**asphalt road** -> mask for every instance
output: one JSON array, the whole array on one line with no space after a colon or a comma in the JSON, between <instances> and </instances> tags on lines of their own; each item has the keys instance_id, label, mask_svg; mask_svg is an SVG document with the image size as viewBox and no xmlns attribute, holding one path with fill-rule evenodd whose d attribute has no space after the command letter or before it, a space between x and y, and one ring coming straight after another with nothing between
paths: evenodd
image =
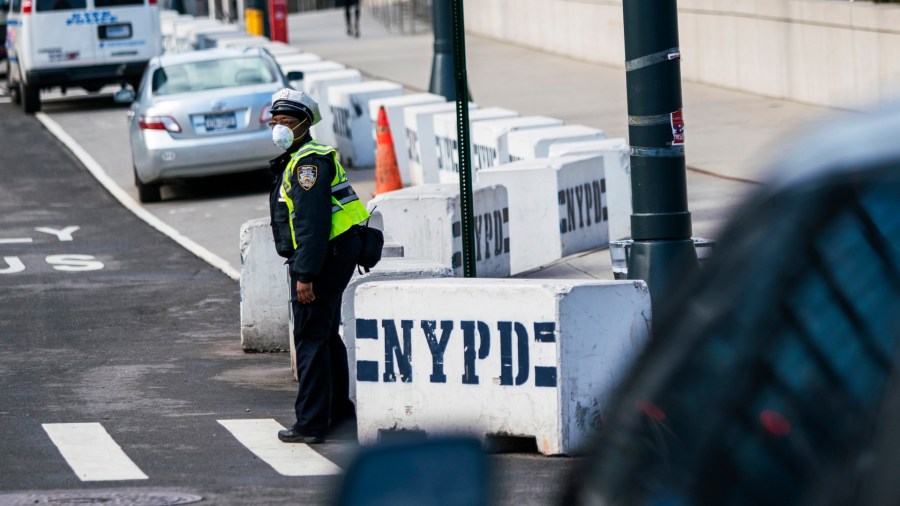
<instances>
[{"instance_id":1,"label":"asphalt road","mask_svg":"<svg viewBox=\"0 0 900 506\"><path fill-rule=\"evenodd\" d=\"M341 474L359 449L351 431L312 450L304 445L283 445L274 440L277 427L290 425L295 388L286 354L244 354L239 346L239 284L141 221L110 196L64 146L33 117L23 115L16 106L0 101L0 294L0 504L31 504L68 497L73 501L120 496L135 504L155 494L164 497L201 497L209 504L328 504ZM210 214L201 227L235 231L232 222L258 216L265 203L265 185L252 175L177 188L168 202L149 207L154 214L183 215L186 222ZM547 458L526 450L493 455L499 504L552 504L579 459ZM129 168L112 161L129 155L127 139L107 136L124 125L125 110L103 96L48 100L45 111L78 136L99 136L118 181ZM314 476L277 467L278 456L257 457L267 447L308 451L281 459L308 462L319 473L337 470L337 475ZM93 451L101 454L99 470L83 463ZM243 419L246 430L234 432L224 425Z\"/></svg>"}]
</instances>

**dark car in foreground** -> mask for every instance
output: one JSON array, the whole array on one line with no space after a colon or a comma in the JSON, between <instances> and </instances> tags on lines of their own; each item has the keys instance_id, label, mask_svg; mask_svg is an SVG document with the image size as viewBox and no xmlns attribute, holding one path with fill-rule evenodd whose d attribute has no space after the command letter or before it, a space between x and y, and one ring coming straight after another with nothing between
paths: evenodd
<instances>
[{"instance_id":1,"label":"dark car in foreground","mask_svg":"<svg viewBox=\"0 0 900 506\"><path fill-rule=\"evenodd\" d=\"M654 340L622 386L587 465L571 489L566 504L605 505L773 505L899 504L900 491L895 483L900 449L896 435L900 394L898 343L900 339L900 142L900 109L893 107L816 131L794 142L773 166L776 178L743 206L721 237L716 252L654 324Z\"/></svg>"}]
</instances>

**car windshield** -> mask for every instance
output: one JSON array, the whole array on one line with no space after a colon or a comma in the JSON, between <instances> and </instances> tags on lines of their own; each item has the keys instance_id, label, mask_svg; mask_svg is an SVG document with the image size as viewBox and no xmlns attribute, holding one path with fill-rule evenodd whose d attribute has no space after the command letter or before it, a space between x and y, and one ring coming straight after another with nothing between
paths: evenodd
<instances>
[{"instance_id":1,"label":"car windshield","mask_svg":"<svg viewBox=\"0 0 900 506\"><path fill-rule=\"evenodd\" d=\"M258 84L275 82L276 78L275 72L266 63L264 59L257 57L237 57L214 60L209 60L185 63L163 67L155 70L152 79L152 92L156 95L165 95L206 90L236 87Z\"/></svg>"}]
</instances>

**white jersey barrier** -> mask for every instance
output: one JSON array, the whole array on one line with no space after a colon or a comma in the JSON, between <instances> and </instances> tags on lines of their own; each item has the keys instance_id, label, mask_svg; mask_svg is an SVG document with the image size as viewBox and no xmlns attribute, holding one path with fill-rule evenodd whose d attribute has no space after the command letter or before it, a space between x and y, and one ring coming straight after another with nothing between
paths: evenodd
<instances>
[{"instance_id":1,"label":"white jersey barrier","mask_svg":"<svg viewBox=\"0 0 900 506\"><path fill-rule=\"evenodd\" d=\"M293 350L290 335L290 290L287 266L284 258L278 256L275 249L269 218L260 218L245 222L241 227L240 234L241 271L240 285L241 345L243 350L262 352ZM386 237L382 255L384 259L403 256L403 248L390 237Z\"/></svg>"},{"instance_id":2,"label":"white jersey barrier","mask_svg":"<svg viewBox=\"0 0 900 506\"><path fill-rule=\"evenodd\" d=\"M336 148L337 141L333 129L333 117L328 99L328 89L332 86L362 82L362 76L359 70L353 69L343 69L334 71L322 72L304 77L304 91L310 95L319 105L321 120L318 124L312 126L311 131L313 138L322 143Z\"/></svg>"},{"instance_id":3,"label":"white jersey barrier","mask_svg":"<svg viewBox=\"0 0 900 506\"><path fill-rule=\"evenodd\" d=\"M310 75L322 72L327 72L346 69L345 65L332 61L327 60L323 61L317 61L301 62L289 61L279 64L286 77L291 72L300 72L304 75L302 78L289 81L295 89L300 90L304 89L305 78Z\"/></svg>"},{"instance_id":4,"label":"white jersey barrier","mask_svg":"<svg viewBox=\"0 0 900 506\"><path fill-rule=\"evenodd\" d=\"M188 44L192 50L197 49L197 50L206 48L206 38L215 34L232 33L238 33L239 29L236 25L229 25L221 24L218 26L213 25L194 27L187 35L187 40Z\"/></svg>"},{"instance_id":5,"label":"white jersey barrier","mask_svg":"<svg viewBox=\"0 0 900 506\"><path fill-rule=\"evenodd\" d=\"M290 306L288 274L284 259L276 254L270 221L267 217L248 221L243 224L240 231L241 274L240 283L241 346L244 351L285 351L290 348L289 337L285 330L288 325L290 317Z\"/></svg>"},{"instance_id":6,"label":"white jersey barrier","mask_svg":"<svg viewBox=\"0 0 900 506\"><path fill-rule=\"evenodd\" d=\"M443 264L451 265L458 276L463 275L461 218L459 184L426 184L406 188L378 195L367 204L370 210L377 206L377 211L383 221L385 233L404 245L404 256L428 258ZM507 277L510 273L509 213L506 188L499 186L477 185L473 191L475 246L475 268L479 277Z\"/></svg>"},{"instance_id":7,"label":"white jersey barrier","mask_svg":"<svg viewBox=\"0 0 900 506\"><path fill-rule=\"evenodd\" d=\"M549 264L565 256L608 246L608 211L603 156L591 156L548 158L516 162L479 171L476 178L479 184L501 184L507 189L510 212L509 232L511 245L510 268L513 275Z\"/></svg>"},{"instance_id":8,"label":"white jersey barrier","mask_svg":"<svg viewBox=\"0 0 900 506\"><path fill-rule=\"evenodd\" d=\"M459 159L457 117L455 110L454 112L435 115L433 119L435 140L437 148L438 181L442 183L459 183ZM469 112L470 133L473 125L481 121L514 118L520 116L516 111L495 107L489 107Z\"/></svg>"},{"instance_id":9,"label":"white jersey barrier","mask_svg":"<svg viewBox=\"0 0 900 506\"><path fill-rule=\"evenodd\" d=\"M481 435L534 436L539 451L545 455L574 454L596 428L617 382L648 339L651 313L649 292L644 281L601 281L456 278L452 279L368 283L356 289L356 367L357 409L359 442L366 445L378 441L380 431L411 430L434 434L460 432Z\"/></svg>"},{"instance_id":10,"label":"white jersey barrier","mask_svg":"<svg viewBox=\"0 0 900 506\"><path fill-rule=\"evenodd\" d=\"M596 140L606 138L605 133L601 130L581 125L564 125L560 126L522 130L508 134L508 143L510 162L540 158L549 156L549 147L554 143Z\"/></svg>"},{"instance_id":11,"label":"white jersey barrier","mask_svg":"<svg viewBox=\"0 0 900 506\"><path fill-rule=\"evenodd\" d=\"M472 125L471 130L472 154L472 171L476 172L485 168L498 166L509 162L508 135L511 132L525 129L556 126L563 125L563 120L544 116L524 116L514 118L480 121Z\"/></svg>"},{"instance_id":12,"label":"white jersey barrier","mask_svg":"<svg viewBox=\"0 0 900 506\"><path fill-rule=\"evenodd\" d=\"M599 155L603 156L604 175L606 182L606 195L609 219L609 240L615 240L631 238L631 224L632 204L630 158L630 148L625 138L613 138L601 140L566 143L559 143L551 145L549 151L549 157L556 157L570 155Z\"/></svg>"},{"instance_id":13,"label":"white jersey barrier","mask_svg":"<svg viewBox=\"0 0 900 506\"><path fill-rule=\"evenodd\" d=\"M355 293L358 287L373 281L387 281L453 277L453 271L449 265L443 265L430 259L404 258L384 258L372 269L366 273L355 273L344 293L341 312L343 325L342 337L347 349L349 369L351 371L350 396L352 401L356 403L356 385L354 379L356 368L356 338Z\"/></svg>"},{"instance_id":14,"label":"white jersey barrier","mask_svg":"<svg viewBox=\"0 0 900 506\"><path fill-rule=\"evenodd\" d=\"M371 119L369 115L369 101L377 98L402 96L405 92L400 84L387 81L367 81L359 83L334 86L328 89L328 99L333 117L333 128L342 164L351 167L370 167L375 165L375 144L371 132Z\"/></svg>"},{"instance_id":15,"label":"white jersey barrier","mask_svg":"<svg viewBox=\"0 0 900 506\"><path fill-rule=\"evenodd\" d=\"M455 111L455 103L450 102L408 107L404 110L404 120L407 130L407 137L410 148L410 157L409 168L411 185L418 185L439 182L437 159L437 150L434 140L434 126L433 117L437 114ZM479 108L477 104L469 103L470 112Z\"/></svg>"},{"instance_id":16,"label":"white jersey barrier","mask_svg":"<svg viewBox=\"0 0 900 506\"><path fill-rule=\"evenodd\" d=\"M403 112L405 108L420 105L446 103L446 99L442 96L429 93L416 93L396 97L378 98L369 101L369 115L372 120L372 131L373 139L377 139L376 126L379 108L384 106L391 134L399 172L403 186L409 186L411 183L409 171L409 160L412 155L407 136L406 124Z\"/></svg>"},{"instance_id":17,"label":"white jersey barrier","mask_svg":"<svg viewBox=\"0 0 900 506\"><path fill-rule=\"evenodd\" d=\"M307 64L322 61L320 56L313 53L303 52L297 49L294 53L274 55L276 62L281 66L292 64ZM341 67L332 70L340 70L345 68L344 64L339 66Z\"/></svg>"}]
</instances>

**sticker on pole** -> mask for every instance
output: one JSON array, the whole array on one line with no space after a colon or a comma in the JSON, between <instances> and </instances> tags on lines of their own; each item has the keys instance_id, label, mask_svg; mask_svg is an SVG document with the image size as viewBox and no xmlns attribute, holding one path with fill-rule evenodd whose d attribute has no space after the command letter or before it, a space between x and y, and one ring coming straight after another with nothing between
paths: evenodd
<instances>
[{"instance_id":1,"label":"sticker on pole","mask_svg":"<svg viewBox=\"0 0 900 506\"><path fill-rule=\"evenodd\" d=\"M679 108L678 110L670 114L670 120L673 136L672 145L683 145L685 140L684 131L683 109Z\"/></svg>"}]
</instances>

